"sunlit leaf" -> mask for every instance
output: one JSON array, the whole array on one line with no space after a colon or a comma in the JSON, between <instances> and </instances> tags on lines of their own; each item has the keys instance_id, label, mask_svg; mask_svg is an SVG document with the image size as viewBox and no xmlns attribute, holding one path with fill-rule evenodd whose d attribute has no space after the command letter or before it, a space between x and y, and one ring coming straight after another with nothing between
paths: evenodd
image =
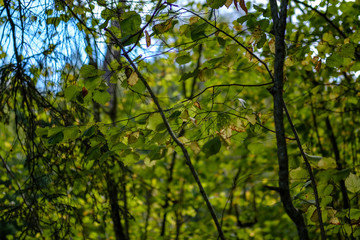
<instances>
[{"instance_id":1,"label":"sunlit leaf","mask_svg":"<svg viewBox=\"0 0 360 240\"><path fill-rule=\"evenodd\" d=\"M133 71L128 78L127 81L130 86L134 86L138 81L138 76L136 72L134 71Z\"/></svg>"},{"instance_id":2,"label":"sunlit leaf","mask_svg":"<svg viewBox=\"0 0 360 240\"><path fill-rule=\"evenodd\" d=\"M100 104L104 104L103 105L110 101L111 97L109 93L107 92L109 91L95 91L93 97L94 101L95 101Z\"/></svg>"},{"instance_id":3,"label":"sunlit leaf","mask_svg":"<svg viewBox=\"0 0 360 240\"><path fill-rule=\"evenodd\" d=\"M360 178L356 175L352 173L350 173L350 175L346 178L345 183L345 187L346 185L347 190L353 193L358 193L360 190Z\"/></svg>"}]
</instances>

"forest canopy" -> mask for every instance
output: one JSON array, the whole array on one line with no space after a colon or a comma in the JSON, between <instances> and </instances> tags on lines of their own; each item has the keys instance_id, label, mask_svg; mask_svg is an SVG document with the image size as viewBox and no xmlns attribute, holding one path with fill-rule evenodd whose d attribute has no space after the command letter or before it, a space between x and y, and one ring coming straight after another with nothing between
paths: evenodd
<instances>
[{"instance_id":1,"label":"forest canopy","mask_svg":"<svg viewBox=\"0 0 360 240\"><path fill-rule=\"evenodd\" d=\"M360 149L359 114L360 84L360 2L327 0L271 0L267 1L245 0L168 1L82 0L0 0L0 240L25 239L242 239L358 239L360 235Z\"/></svg>"}]
</instances>

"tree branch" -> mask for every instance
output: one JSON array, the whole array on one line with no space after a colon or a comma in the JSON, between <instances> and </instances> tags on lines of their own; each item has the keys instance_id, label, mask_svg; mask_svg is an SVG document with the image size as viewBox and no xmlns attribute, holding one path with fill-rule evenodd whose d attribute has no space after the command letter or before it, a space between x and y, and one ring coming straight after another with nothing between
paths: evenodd
<instances>
[{"instance_id":1,"label":"tree branch","mask_svg":"<svg viewBox=\"0 0 360 240\"><path fill-rule=\"evenodd\" d=\"M219 235L222 240L226 240L224 235L220 224L218 220L214 209L203 187L199 177L191 161L191 159L187 150L185 147L177 137L173 131L156 96L149 85L146 80L140 72L135 64L132 60L127 53L125 49L120 42L116 37L108 28L103 29L110 34L122 51L123 55L132 67L137 74L139 78L145 86L158 109L167 130L171 137L174 141L181 149L185 158L187 164L197 184L210 213L217 228Z\"/></svg>"},{"instance_id":2,"label":"tree branch","mask_svg":"<svg viewBox=\"0 0 360 240\"><path fill-rule=\"evenodd\" d=\"M295 127L293 123L290 115L286 106L285 101L284 104L284 109L288 119L288 121L290 125L295 136L296 141L299 149L303 158L309 174L315 198L315 204L319 220L319 225L321 233L321 238L324 240L326 239L326 236L322 219L322 214L320 206L320 202L317 189L316 181L311 166L303 149L298 135Z\"/></svg>"}]
</instances>

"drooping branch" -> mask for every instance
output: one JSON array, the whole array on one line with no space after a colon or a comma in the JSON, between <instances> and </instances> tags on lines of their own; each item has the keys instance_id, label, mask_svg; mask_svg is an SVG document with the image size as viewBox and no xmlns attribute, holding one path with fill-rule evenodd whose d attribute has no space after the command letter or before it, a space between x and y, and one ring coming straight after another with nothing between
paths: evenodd
<instances>
[{"instance_id":1,"label":"drooping branch","mask_svg":"<svg viewBox=\"0 0 360 240\"><path fill-rule=\"evenodd\" d=\"M301 144L300 139L298 135L295 127L292 120L285 103L284 101L284 109L291 127L296 139L297 144L303 158L309 174L312 186L314 193L315 200L315 204L319 220L319 225L321 233L321 237L323 240L327 238L325 233L324 226L322 218L322 214L320 204L316 182L310 163L307 157Z\"/></svg>"},{"instance_id":2,"label":"drooping branch","mask_svg":"<svg viewBox=\"0 0 360 240\"><path fill-rule=\"evenodd\" d=\"M271 11L274 24L273 28L275 35L275 51L274 74L274 85L270 90L273 96L274 102L274 116L276 132L278 161L279 169L279 192L281 200L286 212L293 222L295 223L300 239L309 239L308 233L302 213L295 208L292 202L289 186L289 172L287 146L285 136L285 131L283 119L284 117L283 111L284 107L283 100L283 81L284 77L283 72L286 53L285 50L285 39L286 20L288 0L281 0L280 13L278 11L277 0L270 0Z\"/></svg>"},{"instance_id":3,"label":"drooping branch","mask_svg":"<svg viewBox=\"0 0 360 240\"><path fill-rule=\"evenodd\" d=\"M143 84L144 84L152 99L158 109L167 130L171 137L174 141L180 148L185 158L187 164L199 188L201 194L206 204L216 226L220 237L223 240L225 240L225 237L223 233L222 228L219 222L214 209L203 187L199 177L193 165L189 154L183 143L179 140L173 131L169 123L155 94L152 90L148 83L139 70L133 61L127 53L125 49L121 43L116 37L108 28L103 29L108 32L112 37L116 43L120 48L123 54L122 54L129 63L136 73Z\"/></svg>"},{"instance_id":4,"label":"drooping branch","mask_svg":"<svg viewBox=\"0 0 360 240\"><path fill-rule=\"evenodd\" d=\"M12 171L11 169L6 162L4 158L0 155L0 158L4 167L9 175L13 180L16 184L18 188L18 190L25 204L28 208L31 213L31 217L34 217L34 220L39 232L42 234L43 234L43 232L40 222L38 214L35 208L34 208L22 189L20 184L17 179L15 175Z\"/></svg>"}]
</instances>

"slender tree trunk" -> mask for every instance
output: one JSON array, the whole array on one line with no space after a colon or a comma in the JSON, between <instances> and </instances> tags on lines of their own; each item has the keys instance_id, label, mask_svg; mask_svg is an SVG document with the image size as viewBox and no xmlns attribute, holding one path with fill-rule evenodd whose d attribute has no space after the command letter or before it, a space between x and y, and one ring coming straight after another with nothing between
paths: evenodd
<instances>
[{"instance_id":1,"label":"slender tree trunk","mask_svg":"<svg viewBox=\"0 0 360 240\"><path fill-rule=\"evenodd\" d=\"M107 190L109 195L109 199L111 210L111 216L113 223L113 227L115 234L115 236L116 240L125 240L126 238L123 227L121 221L120 211L120 207L118 201L118 189L116 184L112 178L109 172L107 172L106 175Z\"/></svg>"},{"instance_id":2,"label":"slender tree trunk","mask_svg":"<svg viewBox=\"0 0 360 240\"><path fill-rule=\"evenodd\" d=\"M274 86L270 90L273 96L274 102L274 116L276 132L278 161L279 169L279 191L280 197L286 212L293 222L295 223L300 239L309 239L308 233L303 216L293 205L289 188L289 180L288 157L285 135L285 130L283 121L284 115L283 111L284 107L283 100L283 82L284 76L283 74L284 62L286 54L286 48L284 39L286 26L287 7L288 3L287 0L282 0L281 2L280 13L278 10L277 1L271 0L270 1L272 16L274 22L275 42L276 42L275 49L274 78Z\"/></svg>"}]
</instances>

